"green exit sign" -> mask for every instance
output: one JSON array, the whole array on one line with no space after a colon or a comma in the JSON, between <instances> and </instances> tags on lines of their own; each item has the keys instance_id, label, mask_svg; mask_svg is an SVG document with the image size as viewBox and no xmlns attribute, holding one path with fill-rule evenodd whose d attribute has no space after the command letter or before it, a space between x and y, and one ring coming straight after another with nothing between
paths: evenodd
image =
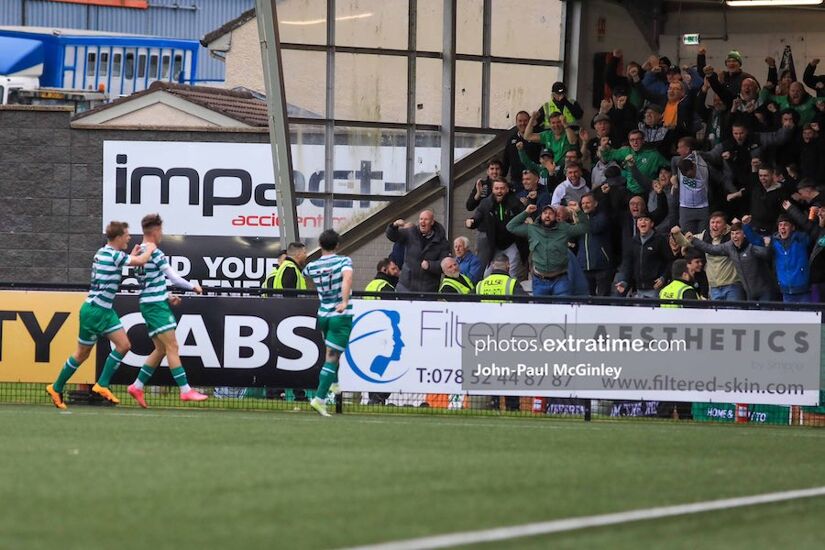
<instances>
[{"instance_id":1,"label":"green exit sign","mask_svg":"<svg viewBox=\"0 0 825 550\"><path fill-rule=\"evenodd\" d=\"M697 34L683 34L683 44L688 45L698 45L700 41L700 36L697 32Z\"/></svg>"}]
</instances>

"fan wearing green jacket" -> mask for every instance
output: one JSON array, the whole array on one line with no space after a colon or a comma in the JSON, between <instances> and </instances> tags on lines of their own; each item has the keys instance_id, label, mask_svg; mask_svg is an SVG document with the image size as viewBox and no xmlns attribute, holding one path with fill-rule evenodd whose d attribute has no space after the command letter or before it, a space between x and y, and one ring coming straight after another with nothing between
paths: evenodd
<instances>
[{"instance_id":1,"label":"fan wearing green jacket","mask_svg":"<svg viewBox=\"0 0 825 550\"><path fill-rule=\"evenodd\" d=\"M625 146L615 150L607 146L600 147L598 151L599 157L606 163L612 161L624 163L628 157L632 157L640 172L652 180L657 179L660 168L669 166L669 162L654 148L645 147L644 134L638 130L634 130L628 133L629 146ZM629 167L625 166L622 175L626 178L628 190L634 194L644 194L645 190L634 177Z\"/></svg>"},{"instance_id":2,"label":"fan wearing green jacket","mask_svg":"<svg viewBox=\"0 0 825 550\"><path fill-rule=\"evenodd\" d=\"M567 208L575 222L572 224L559 220L555 209L552 205L545 205L538 220L534 223L525 223L527 217L538 210L537 205L528 205L526 209L508 222L506 227L508 231L517 236L527 238L532 262L532 284L534 296L549 295L555 296L571 295L571 283L567 272L568 266L568 242L587 233L589 224L587 216L579 216L579 209L577 203L569 202Z\"/></svg>"}]
</instances>

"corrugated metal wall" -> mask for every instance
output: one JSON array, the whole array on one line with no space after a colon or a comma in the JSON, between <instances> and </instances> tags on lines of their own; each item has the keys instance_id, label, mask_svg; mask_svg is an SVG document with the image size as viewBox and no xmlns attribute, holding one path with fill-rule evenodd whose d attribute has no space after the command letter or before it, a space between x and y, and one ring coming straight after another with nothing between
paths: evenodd
<instances>
[{"instance_id":1,"label":"corrugated metal wall","mask_svg":"<svg viewBox=\"0 0 825 550\"><path fill-rule=\"evenodd\" d=\"M150 0L147 10L83 5L42 0L0 0L0 25L23 25L96 30L199 40L205 34L217 28L254 6L256 0ZM224 80L224 63L210 58L206 48L201 47L199 55L199 66L197 78L201 80Z\"/></svg>"}]
</instances>

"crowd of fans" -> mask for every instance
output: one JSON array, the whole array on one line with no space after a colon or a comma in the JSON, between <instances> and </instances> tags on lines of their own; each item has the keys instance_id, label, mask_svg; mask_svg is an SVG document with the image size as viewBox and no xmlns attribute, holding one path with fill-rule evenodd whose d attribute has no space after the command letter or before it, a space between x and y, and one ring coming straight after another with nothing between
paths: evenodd
<instances>
[{"instance_id":1,"label":"crowd of fans","mask_svg":"<svg viewBox=\"0 0 825 550\"><path fill-rule=\"evenodd\" d=\"M387 238L395 244L390 258L379 266L379 276L401 291L482 292L487 277L499 277L495 293L516 293L528 278L534 295L575 295L697 298L742 301L820 302L825 296L825 200L819 189L825 182L825 77L816 73L818 58L809 62L800 83L791 70L777 71L775 59L767 58L763 81L743 70L741 54L730 50L721 69L706 65L705 50L700 48L694 66L674 66L667 57L652 56L642 63L624 62L621 50L613 51L605 68L605 96L592 120L582 120L583 110L561 81L553 84L549 100L532 113L520 112L501 159L489 162L485 179L479 179L466 197L466 227L474 231L474 242L462 236L449 244L445 229L428 209L420 214L418 225L398 220L387 228ZM389 262L401 273L397 280L387 274Z\"/></svg>"},{"instance_id":2,"label":"crowd of fans","mask_svg":"<svg viewBox=\"0 0 825 550\"><path fill-rule=\"evenodd\" d=\"M364 290L371 292L431 292L506 296L530 292L536 296L617 296L686 300L818 302L825 300L825 196L819 189L825 182L825 75L816 75L818 58L808 63L801 83L790 70L777 71L775 59L765 58L767 76L762 82L742 69L742 55L730 50L720 71L705 64L705 49L699 49L695 66L675 66L665 57L652 56L643 63L623 62L621 51L612 51L605 69L606 94L590 121L581 120L585 112L560 81L552 84L550 99L533 112L520 111L501 157L488 162L485 179L479 179L467 193L465 225L475 238L460 236L452 242L432 210L423 210L414 224L398 218L385 229L393 251L376 265L377 273ZM691 417L690 403L620 403L612 414L657 415ZM370 403L386 403L389 393L369 393ZM508 396L505 408L519 411L519 397ZM556 400L558 407L583 407L575 400ZM287 281L284 261L272 280ZM499 397L492 397L489 406L499 409Z\"/></svg>"}]
</instances>

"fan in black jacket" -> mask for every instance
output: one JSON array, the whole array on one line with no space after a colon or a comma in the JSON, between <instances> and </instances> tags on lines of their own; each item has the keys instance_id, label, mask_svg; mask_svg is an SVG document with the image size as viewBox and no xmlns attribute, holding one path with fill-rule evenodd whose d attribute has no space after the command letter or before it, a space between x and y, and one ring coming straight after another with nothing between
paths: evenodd
<instances>
[{"instance_id":1,"label":"fan in black jacket","mask_svg":"<svg viewBox=\"0 0 825 550\"><path fill-rule=\"evenodd\" d=\"M813 59L806 67L803 77L804 84L815 91L817 97L825 97L825 75L815 75L816 67L820 60L818 59Z\"/></svg>"},{"instance_id":2,"label":"fan in black jacket","mask_svg":"<svg viewBox=\"0 0 825 550\"><path fill-rule=\"evenodd\" d=\"M466 220L466 227L470 229L476 229L487 238L478 240L478 257L482 265L486 268L494 255L498 252L505 253L510 260L510 276L517 278L522 275L524 259L518 249L523 240L518 238L506 229L507 223L524 210L524 206L514 193L510 192L505 181L500 179L494 182L491 196L484 198L474 212L472 217Z\"/></svg>"},{"instance_id":3,"label":"fan in black jacket","mask_svg":"<svg viewBox=\"0 0 825 550\"><path fill-rule=\"evenodd\" d=\"M673 254L666 237L653 231L653 222L648 214L642 214L636 219L638 231L624 251L622 263L617 276L616 290L622 295L630 288L636 288L636 297L646 297L657 298L659 291L667 282L669 271L673 258Z\"/></svg>"},{"instance_id":4,"label":"fan in black jacket","mask_svg":"<svg viewBox=\"0 0 825 550\"><path fill-rule=\"evenodd\" d=\"M523 143L522 149L529 159L535 163L539 163L539 155L541 151L541 145L536 143L524 140L523 135L530 118L530 114L525 111L520 111L516 116L516 127L511 133L506 144L502 160L501 176L509 180L514 191L518 193L521 189L521 183L522 173L526 168L519 157L519 149L516 144Z\"/></svg>"}]
</instances>

